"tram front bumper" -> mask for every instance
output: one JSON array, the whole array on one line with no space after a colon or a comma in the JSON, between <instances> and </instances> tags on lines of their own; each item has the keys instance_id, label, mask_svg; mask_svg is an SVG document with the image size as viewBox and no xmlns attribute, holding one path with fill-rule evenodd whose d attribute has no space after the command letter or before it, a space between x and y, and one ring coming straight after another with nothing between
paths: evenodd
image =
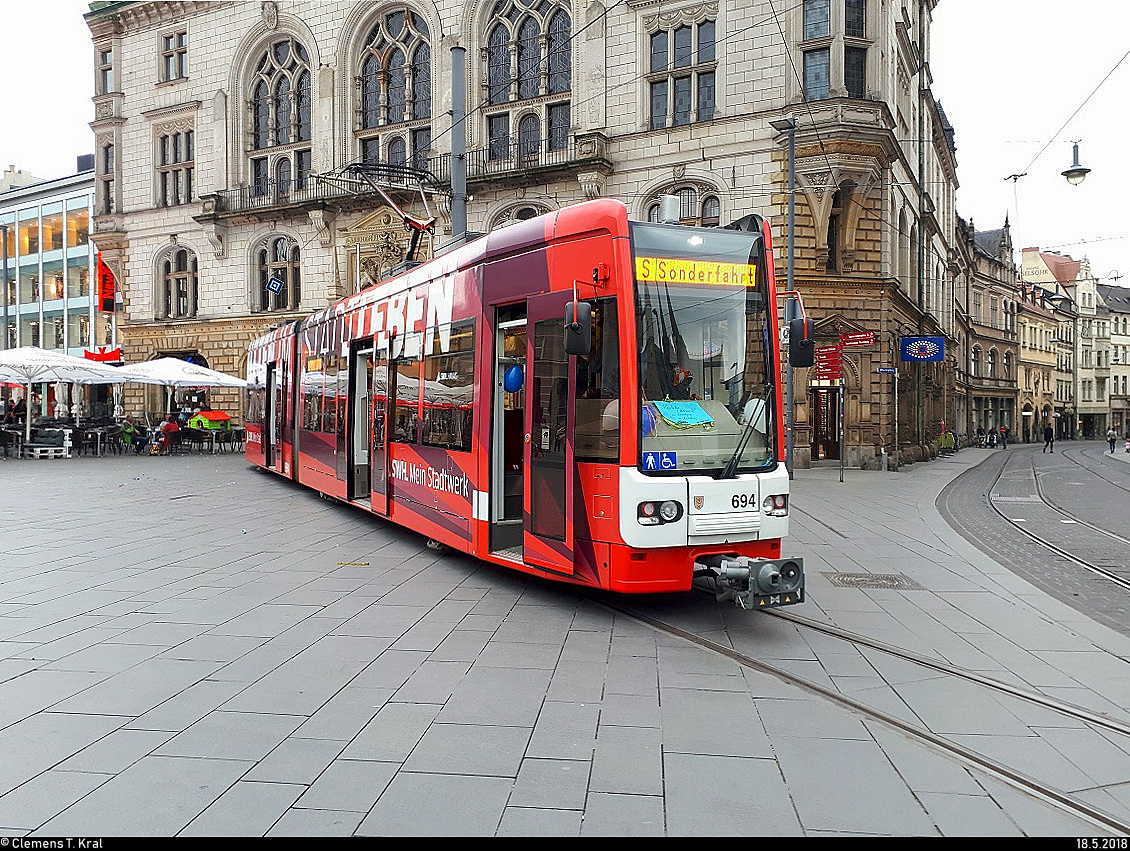
<instances>
[{"instance_id":1,"label":"tram front bumper","mask_svg":"<svg viewBox=\"0 0 1130 851\"><path fill-rule=\"evenodd\" d=\"M804 602L804 581L803 558L773 559L759 559L742 556L707 556L695 564L695 574L709 574L715 577L718 599L731 599L742 609L763 609Z\"/></svg>"}]
</instances>

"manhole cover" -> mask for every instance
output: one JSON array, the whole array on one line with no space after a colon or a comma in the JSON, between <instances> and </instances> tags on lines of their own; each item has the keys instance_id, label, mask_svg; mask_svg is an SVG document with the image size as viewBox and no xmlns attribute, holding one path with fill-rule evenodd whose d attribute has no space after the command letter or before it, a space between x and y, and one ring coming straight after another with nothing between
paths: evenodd
<instances>
[{"instance_id":1,"label":"manhole cover","mask_svg":"<svg viewBox=\"0 0 1130 851\"><path fill-rule=\"evenodd\" d=\"M902 574L869 574L824 572L823 575L834 585L840 587L849 587L869 589L885 589L907 591L921 591L926 589L910 578Z\"/></svg>"}]
</instances>

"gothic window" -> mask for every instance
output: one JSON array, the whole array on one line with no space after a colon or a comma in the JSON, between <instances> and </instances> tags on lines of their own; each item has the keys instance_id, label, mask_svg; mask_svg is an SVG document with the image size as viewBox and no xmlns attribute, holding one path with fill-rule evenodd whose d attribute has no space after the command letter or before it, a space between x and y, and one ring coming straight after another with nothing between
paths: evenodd
<instances>
[{"instance_id":1,"label":"gothic window","mask_svg":"<svg viewBox=\"0 0 1130 851\"><path fill-rule=\"evenodd\" d=\"M294 39L284 38L273 43L265 50L257 63L249 85L250 141L251 148L250 167L253 193L260 195L283 188L276 182L284 171L289 179L284 192L305 188L312 162L310 143L312 136L312 74L307 50ZM287 167L280 165L285 159Z\"/></svg>"},{"instance_id":2,"label":"gothic window","mask_svg":"<svg viewBox=\"0 0 1130 851\"><path fill-rule=\"evenodd\" d=\"M525 163L538 160L544 153L568 149L571 117L569 96L572 88L572 20L566 5L558 0L496 0L489 15L486 27L485 80L487 154L490 159L508 159L516 156ZM518 132L517 144L511 137L513 130Z\"/></svg>"},{"instance_id":3,"label":"gothic window","mask_svg":"<svg viewBox=\"0 0 1130 851\"><path fill-rule=\"evenodd\" d=\"M712 19L695 24L677 24L668 29L661 29L650 34L648 43L649 67L647 78L650 112L647 124L652 130L712 120L715 113L715 83L716 63L715 59L716 23Z\"/></svg>"},{"instance_id":4,"label":"gothic window","mask_svg":"<svg viewBox=\"0 0 1130 851\"><path fill-rule=\"evenodd\" d=\"M195 254L187 248L173 246L162 256L158 263L158 276L157 319L183 319L194 318L197 312L198 261Z\"/></svg>"},{"instance_id":5,"label":"gothic window","mask_svg":"<svg viewBox=\"0 0 1130 851\"><path fill-rule=\"evenodd\" d=\"M284 236L271 236L260 244L255 253L257 268L257 290L255 296L255 309L262 312L296 310L300 303L300 246L293 240Z\"/></svg>"},{"instance_id":6,"label":"gothic window","mask_svg":"<svg viewBox=\"0 0 1130 851\"><path fill-rule=\"evenodd\" d=\"M407 164L405 129L413 142L412 166L426 168L431 136L430 122L432 106L430 32L422 17L402 5L384 13L371 30L359 61L357 127L362 159L367 162L381 162L381 151L387 154L390 163L395 152L399 166Z\"/></svg>"}]
</instances>

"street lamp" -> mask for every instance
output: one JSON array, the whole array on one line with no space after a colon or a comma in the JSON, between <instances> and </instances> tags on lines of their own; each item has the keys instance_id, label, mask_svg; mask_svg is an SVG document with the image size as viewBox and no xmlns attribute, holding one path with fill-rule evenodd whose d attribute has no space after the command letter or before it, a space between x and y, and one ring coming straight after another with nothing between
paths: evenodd
<instances>
[{"instance_id":1,"label":"street lamp","mask_svg":"<svg viewBox=\"0 0 1130 851\"><path fill-rule=\"evenodd\" d=\"M788 196L787 249L787 288L790 293L795 292L794 279L795 253L795 133L797 124L795 118L789 116L769 122L775 131L788 134ZM794 415L794 377L792 365L786 365L786 403L785 407L786 433L785 461L789 478L793 479ZM790 320L794 318L794 296L786 297L784 314L785 328L789 327Z\"/></svg>"},{"instance_id":2,"label":"street lamp","mask_svg":"<svg viewBox=\"0 0 1130 851\"><path fill-rule=\"evenodd\" d=\"M1077 185L1081 184L1091 169L1082 167L1079 162L1079 147L1078 142L1073 142L1073 166L1061 173L1071 185Z\"/></svg>"}]
</instances>

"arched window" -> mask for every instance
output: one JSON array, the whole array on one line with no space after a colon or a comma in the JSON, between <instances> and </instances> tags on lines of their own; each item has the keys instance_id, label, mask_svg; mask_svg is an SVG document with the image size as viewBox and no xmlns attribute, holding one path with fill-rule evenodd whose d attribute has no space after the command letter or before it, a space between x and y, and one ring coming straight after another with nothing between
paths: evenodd
<instances>
[{"instance_id":1,"label":"arched window","mask_svg":"<svg viewBox=\"0 0 1130 851\"><path fill-rule=\"evenodd\" d=\"M520 158L524 166L537 164L541 141L541 124L537 114L526 114L519 123L519 134Z\"/></svg>"},{"instance_id":2,"label":"arched window","mask_svg":"<svg viewBox=\"0 0 1130 851\"><path fill-rule=\"evenodd\" d=\"M679 224L708 227L717 227L720 222L720 202L718 197L709 190L701 190L692 186L680 186L667 189L657 195L646 207L648 221L660 222L660 204L659 195L673 195L679 199Z\"/></svg>"},{"instance_id":3,"label":"arched window","mask_svg":"<svg viewBox=\"0 0 1130 851\"><path fill-rule=\"evenodd\" d=\"M987 360L987 378L997 378L997 366L998 354L997 349L993 348L988 351Z\"/></svg>"},{"instance_id":4,"label":"arched window","mask_svg":"<svg viewBox=\"0 0 1130 851\"><path fill-rule=\"evenodd\" d=\"M284 236L272 236L264 240L256 250L257 276L258 284L256 296L255 309L262 312L273 311L296 310L300 303L300 248L296 241Z\"/></svg>"},{"instance_id":5,"label":"arched window","mask_svg":"<svg viewBox=\"0 0 1130 851\"><path fill-rule=\"evenodd\" d=\"M388 148L388 163L396 165L405 165L407 161L406 148L406 144L403 138L396 137L390 140Z\"/></svg>"},{"instance_id":6,"label":"arched window","mask_svg":"<svg viewBox=\"0 0 1130 851\"><path fill-rule=\"evenodd\" d=\"M381 131L394 127L403 146L405 137L412 139L412 165L425 168L431 144L431 60L429 28L423 18L403 5L384 13L370 31L357 66L359 73L357 78L359 111L356 132L365 162L379 162L382 149L391 156L394 149L390 136L382 139ZM398 164L407 163L406 149ZM406 127L411 128L408 134L403 133Z\"/></svg>"},{"instance_id":7,"label":"arched window","mask_svg":"<svg viewBox=\"0 0 1130 851\"><path fill-rule=\"evenodd\" d=\"M980 377L981 371L981 351L980 347L974 346L971 351L970 362L970 374L974 377Z\"/></svg>"},{"instance_id":8,"label":"arched window","mask_svg":"<svg viewBox=\"0 0 1130 851\"><path fill-rule=\"evenodd\" d=\"M280 188L277 182L284 169L282 163L285 159L288 184L285 191L304 188L312 167L312 156L309 144L312 138L311 95L312 76L309 57L305 48L294 39L285 38L274 42L266 49L256 65L248 89L250 101L250 169L253 192L258 195L268 194L273 187Z\"/></svg>"},{"instance_id":9,"label":"arched window","mask_svg":"<svg viewBox=\"0 0 1130 851\"><path fill-rule=\"evenodd\" d=\"M158 263L158 272L157 319L186 319L195 317L197 309L198 266L195 254L186 248L178 247L168 250Z\"/></svg>"},{"instance_id":10,"label":"arched window","mask_svg":"<svg viewBox=\"0 0 1130 851\"><path fill-rule=\"evenodd\" d=\"M485 113L489 157L494 160L517 156L524 162L548 152L568 149L571 122L572 54L572 22L567 6L557 0L495 0L486 24L485 76L488 107ZM526 144L530 137L522 134L534 125L516 113L521 102L544 97L537 107L538 153L531 152ZM510 134L517 129L518 143L515 149Z\"/></svg>"}]
</instances>

